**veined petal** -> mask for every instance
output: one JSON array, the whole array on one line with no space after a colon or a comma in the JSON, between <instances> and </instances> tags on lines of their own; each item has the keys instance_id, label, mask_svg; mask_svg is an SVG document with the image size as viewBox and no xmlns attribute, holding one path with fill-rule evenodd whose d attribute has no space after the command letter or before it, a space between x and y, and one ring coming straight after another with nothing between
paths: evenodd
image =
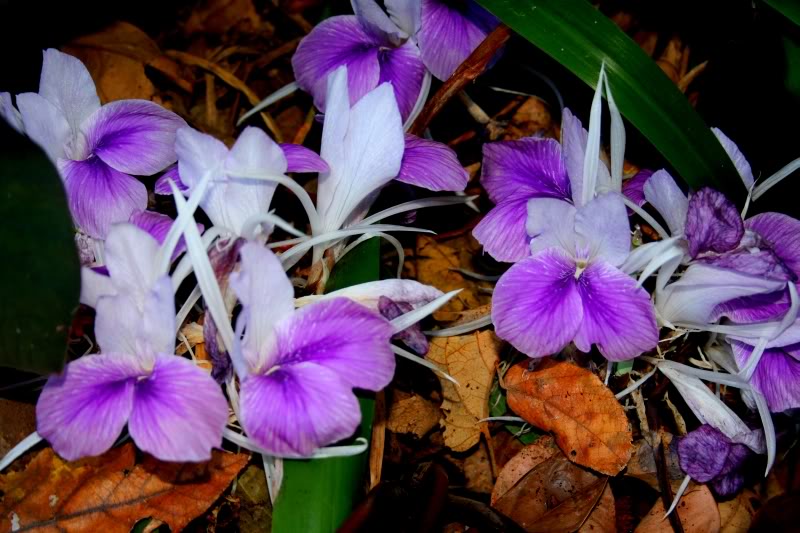
<instances>
[{"instance_id":1,"label":"veined petal","mask_svg":"<svg viewBox=\"0 0 800 533\"><path fill-rule=\"evenodd\" d=\"M220 448L222 439L222 432L227 422L228 414L227 403L220 388L206 372L189 361L177 356L162 355L155 359L155 365L150 375L136 384L132 411L130 415L129 430L132 438L140 449L163 461L197 462L211 459L211 448Z\"/></svg>"},{"instance_id":2,"label":"veined petal","mask_svg":"<svg viewBox=\"0 0 800 533\"><path fill-rule=\"evenodd\" d=\"M287 143L283 143L279 145L285 156L287 163L287 167L286 172L310 173L327 172L330 170L328 164L314 151L301 145Z\"/></svg>"},{"instance_id":3,"label":"veined petal","mask_svg":"<svg viewBox=\"0 0 800 533\"><path fill-rule=\"evenodd\" d=\"M711 425L705 424L678 440L678 451L681 469L694 480L701 483L706 483L719 475L722 471L731 448L731 444L725 435Z\"/></svg>"},{"instance_id":4,"label":"veined petal","mask_svg":"<svg viewBox=\"0 0 800 533\"><path fill-rule=\"evenodd\" d=\"M576 240L575 223L577 211L573 205L564 201L551 198L533 198L527 202L528 217L526 223L526 232L531 238L530 247L533 254L551 248L558 249L571 257L575 256L577 244Z\"/></svg>"},{"instance_id":5,"label":"veined petal","mask_svg":"<svg viewBox=\"0 0 800 533\"><path fill-rule=\"evenodd\" d=\"M618 193L606 193L595 198L577 210L574 219L574 231L579 238L577 242L579 248L578 253L587 258L599 258L615 267L620 266L628 257L631 245L630 226L625 205ZM553 223L560 224L565 222L560 220Z\"/></svg>"},{"instance_id":6,"label":"veined petal","mask_svg":"<svg viewBox=\"0 0 800 533\"><path fill-rule=\"evenodd\" d=\"M144 100L118 100L102 106L98 111L92 114L82 128L86 136L90 151L113 168L121 172L137 175L151 175L161 171L176 161L175 144L177 130L186 126L186 122L174 113L152 102Z\"/></svg>"},{"instance_id":7,"label":"veined petal","mask_svg":"<svg viewBox=\"0 0 800 533\"><path fill-rule=\"evenodd\" d=\"M375 193L399 173L404 147L402 123L391 85L386 83L368 93L352 107L349 114L346 135L341 141L342 146L329 146L331 139L323 132L322 157L330 164L331 172L320 174L317 198L318 209L323 221L324 231L333 231L340 228L354 210L371 194ZM324 127L328 128L328 116ZM333 91L338 84L334 81Z\"/></svg>"},{"instance_id":8,"label":"veined petal","mask_svg":"<svg viewBox=\"0 0 800 533\"><path fill-rule=\"evenodd\" d=\"M353 387L377 391L388 385L394 373L395 359L389 343L394 331L388 321L373 311L346 298L336 298L318 302L301 308L292 316L283 319L275 327L275 354L270 363L282 367L292 367L299 363L310 362L334 371L339 378Z\"/></svg>"},{"instance_id":9,"label":"veined petal","mask_svg":"<svg viewBox=\"0 0 800 533\"><path fill-rule=\"evenodd\" d=\"M483 163L481 181L493 202L498 203L509 200L534 198L538 197L555 198L570 201L572 197L571 187L561 155L561 147L554 139L523 138L519 140L487 143L483 145Z\"/></svg>"},{"instance_id":10,"label":"veined petal","mask_svg":"<svg viewBox=\"0 0 800 533\"><path fill-rule=\"evenodd\" d=\"M415 308L426 304L442 296L443 292L432 286L420 283L416 281L403 279L387 279L372 282L362 283L338 290L319 296L315 296L313 301L344 297L352 300L374 311L378 311L378 302L381 296L389 298L395 302L408 303ZM300 298L297 303L302 305L304 299Z\"/></svg>"},{"instance_id":11,"label":"veined petal","mask_svg":"<svg viewBox=\"0 0 800 533\"><path fill-rule=\"evenodd\" d=\"M421 23L417 37L423 60L426 66L435 77L441 80L449 78L456 69L477 47L497 24L497 20L471 0L457 6L441 0L421 0Z\"/></svg>"},{"instance_id":12,"label":"veined petal","mask_svg":"<svg viewBox=\"0 0 800 533\"><path fill-rule=\"evenodd\" d=\"M176 135L175 150L178 160L178 170L181 181L189 190L200 181L207 172L212 173L211 179L221 179L223 175L223 165L228 153L228 149L222 142L211 136L187 127L179 129Z\"/></svg>"},{"instance_id":13,"label":"veined petal","mask_svg":"<svg viewBox=\"0 0 800 533\"><path fill-rule=\"evenodd\" d=\"M6 92L0 92L0 117L6 120L7 123L19 133L25 133L21 115L19 111L14 106L10 93Z\"/></svg>"},{"instance_id":14,"label":"veined petal","mask_svg":"<svg viewBox=\"0 0 800 533\"><path fill-rule=\"evenodd\" d=\"M240 271L229 274L229 284L243 305L243 312L238 320L246 320L246 329L243 341L243 352L252 372L266 371L272 354L275 325L281 320L291 315L294 311L294 290L279 259L269 250L255 243L250 242L243 245L240 251L241 261Z\"/></svg>"},{"instance_id":15,"label":"veined petal","mask_svg":"<svg viewBox=\"0 0 800 533\"><path fill-rule=\"evenodd\" d=\"M637 205L641 207L646 203L644 187L649 178L653 175L654 171L643 169L631 178L623 182L622 193Z\"/></svg>"},{"instance_id":16,"label":"veined petal","mask_svg":"<svg viewBox=\"0 0 800 533\"><path fill-rule=\"evenodd\" d=\"M791 270L796 278L800 278L800 221L782 213L769 212L756 215L748 219L745 223L746 228L758 234L763 243L767 244L773 253L782 261L785 266Z\"/></svg>"},{"instance_id":17,"label":"veined petal","mask_svg":"<svg viewBox=\"0 0 800 533\"><path fill-rule=\"evenodd\" d=\"M686 196L669 173L662 169L653 173L644 185L643 190L646 201L652 204L666 222L672 235L675 236L683 234L686 221L689 202Z\"/></svg>"},{"instance_id":18,"label":"veined petal","mask_svg":"<svg viewBox=\"0 0 800 533\"><path fill-rule=\"evenodd\" d=\"M744 235L744 226L736 206L721 193L706 187L693 194L689 201L685 228L685 232L689 245L690 255L694 258L701 253L709 251L720 253L735 249Z\"/></svg>"},{"instance_id":19,"label":"veined petal","mask_svg":"<svg viewBox=\"0 0 800 533\"><path fill-rule=\"evenodd\" d=\"M445 144L425 139L409 134L405 134L405 146L399 173L395 179L399 181L428 189L434 191L461 191L466 187L468 180L468 174L458 160L454 151Z\"/></svg>"},{"instance_id":20,"label":"veined petal","mask_svg":"<svg viewBox=\"0 0 800 533\"><path fill-rule=\"evenodd\" d=\"M143 294L151 290L160 275L156 266L156 259L159 248L159 242L146 231L130 223L116 224L110 229L105 245L105 260L113 283L117 290Z\"/></svg>"},{"instance_id":21,"label":"veined petal","mask_svg":"<svg viewBox=\"0 0 800 533\"><path fill-rule=\"evenodd\" d=\"M751 377L750 384L765 396L771 412L782 412L788 409L800 407L800 361L790 356L781 348L765 350ZM753 346L739 341L731 341L733 352L740 367L744 365L752 354Z\"/></svg>"},{"instance_id":22,"label":"veined petal","mask_svg":"<svg viewBox=\"0 0 800 533\"><path fill-rule=\"evenodd\" d=\"M530 245L531 238L526 231L526 226L528 215L528 201L524 199L500 202L485 215L473 230L472 234L495 260L507 262L517 262L529 256L531 252Z\"/></svg>"},{"instance_id":23,"label":"veined petal","mask_svg":"<svg viewBox=\"0 0 800 533\"><path fill-rule=\"evenodd\" d=\"M500 278L493 293L492 318L497 335L530 357L543 357L557 353L573 339L583 319L583 307L575 278L576 264L556 250L547 250L514 265Z\"/></svg>"},{"instance_id":24,"label":"veined petal","mask_svg":"<svg viewBox=\"0 0 800 533\"><path fill-rule=\"evenodd\" d=\"M359 406L349 384L339 378L335 371L312 363L299 363L288 367L282 367L266 375L251 375L242 382L240 395L241 421L246 433L263 448L277 455L293 455L308 456L316 449L351 436L359 424L361 417Z\"/></svg>"},{"instance_id":25,"label":"veined petal","mask_svg":"<svg viewBox=\"0 0 800 533\"><path fill-rule=\"evenodd\" d=\"M697 258L697 261L724 269L733 270L745 274L765 277L769 279L785 281L796 279L795 275L776 255L771 249L758 249L740 245L738 249L726 253Z\"/></svg>"},{"instance_id":26,"label":"veined petal","mask_svg":"<svg viewBox=\"0 0 800 533\"><path fill-rule=\"evenodd\" d=\"M99 455L111 448L125 425L131 412L136 379L146 373L135 356L115 353L85 356L68 364L61 375L49 378L36 405L37 430L40 435L50 442L57 453L68 460L74 460L87 456Z\"/></svg>"},{"instance_id":27,"label":"veined petal","mask_svg":"<svg viewBox=\"0 0 800 533\"><path fill-rule=\"evenodd\" d=\"M179 191L183 192L187 192L189 189L181 180L177 163L167 168L163 174L157 179L154 185L154 190L155 194L164 195L172 195L172 190L169 184L170 180L174 182Z\"/></svg>"},{"instance_id":28,"label":"veined petal","mask_svg":"<svg viewBox=\"0 0 800 533\"><path fill-rule=\"evenodd\" d=\"M582 204L583 190L583 173L586 148L588 140L588 132L583 127L580 120L567 108L562 111L561 140L562 159L568 175L571 187L573 201L577 207ZM604 162L599 160L597 170L597 185L610 184L611 179L609 171Z\"/></svg>"},{"instance_id":29,"label":"veined petal","mask_svg":"<svg viewBox=\"0 0 800 533\"><path fill-rule=\"evenodd\" d=\"M750 165L736 144L719 129L714 127L711 130L717 138L724 149L732 161L743 182L743 183L748 192L754 183L754 177Z\"/></svg>"},{"instance_id":30,"label":"veined petal","mask_svg":"<svg viewBox=\"0 0 800 533\"><path fill-rule=\"evenodd\" d=\"M379 52L380 74L378 83L391 82L403 121L407 120L413 110L422 89L426 70L425 66L422 61L418 47L410 40L395 48L383 49Z\"/></svg>"},{"instance_id":31,"label":"veined petal","mask_svg":"<svg viewBox=\"0 0 800 533\"><path fill-rule=\"evenodd\" d=\"M744 324L768 321L780 320L790 308L789 290L783 290L734 299L719 304L713 311L712 321L724 316L737 323Z\"/></svg>"},{"instance_id":32,"label":"veined petal","mask_svg":"<svg viewBox=\"0 0 800 533\"><path fill-rule=\"evenodd\" d=\"M39 89L39 94L57 107L66 119L69 124L73 134L77 134L82 123L100 108L100 101L96 91L95 85L88 71L82 62L77 58L54 49L48 49L43 52L43 61Z\"/></svg>"},{"instance_id":33,"label":"veined petal","mask_svg":"<svg viewBox=\"0 0 800 533\"><path fill-rule=\"evenodd\" d=\"M71 136L70 126L63 114L56 106L37 93L24 93L17 95L16 99L24 129L29 138L40 146L54 163L60 158L65 157L65 146Z\"/></svg>"},{"instance_id":34,"label":"veined petal","mask_svg":"<svg viewBox=\"0 0 800 533\"><path fill-rule=\"evenodd\" d=\"M630 359L655 348L658 341L658 328L656 323L655 310L648 293L642 287L637 287L636 280L603 261L596 261L589 264L578 280L578 288L583 307L583 320L575 338L575 344L581 351L589 352L592 344L596 344L601 353L610 361L618 361Z\"/></svg>"},{"instance_id":35,"label":"veined petal","mask_svg":"<svg viewBox=\"0 0 800 533\"><path fill-rule=\"evenodd\" d=\"M327 111L327 89L326 80L329 75L342 65L347 65L350 104L354 104L369 91L375 88L380 77L379 48L383 43L365 30L355 16L344 15L332 17L322 21L301 41L291 61L297 83L304 90L312 94L316 107L322 111Z\"/></svg>"},{"instance_id":36,"label":"veined petal","mask_svg":"<svg viewBox=\"0 0 800 533\"><path fill-rule=\"evenodd\" d=\"M113 223L128 221L134 212L144 210L147 205L147 191L144 185L134 178L111 167L98 158L94 157L83 161L59 160L58 165L65 183L69 204L75 223L90 236L94 238L105 239Z\"/></svg>"}]
</instances>

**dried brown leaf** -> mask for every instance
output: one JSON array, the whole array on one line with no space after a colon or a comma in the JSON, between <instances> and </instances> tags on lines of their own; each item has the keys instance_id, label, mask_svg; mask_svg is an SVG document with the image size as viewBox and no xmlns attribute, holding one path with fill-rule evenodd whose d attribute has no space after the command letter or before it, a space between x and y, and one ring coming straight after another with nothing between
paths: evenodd
<instances>
[{"instance_id":1,"label":"dried brown leaf","mask_svg":"<svg viewBox=\"0 0 800 533\"><path fill-rule=\"evenodd\" d=\"M548 436L542 436L533 443L524 448L506 464L500 472L492 492L491 500L492 506L531 470L555 454L559 452L552 437Z\"/></svg>"},{"instance_id":2,"label":"dried brown leaf","mask_svg":"<svg viewBox=\"0 0 800 533\"><path fill-rule=\"evenodd\" d=\"M535 135L540 132L546 135L551 134L553 125L551 114L546 103L542 99L532 96L525 99L519 107L514 112L509 121L500 140L513 140Z\"/></svg>"},{"instance_id":3,"label":"dried brown leaf","mask_svg":"<svg viewBox=\"0 0 800 533\"><path fill-rule=\"evenodd\" d=\"M427 358L442 367L459 382L459 386L444 378L440 378L444 400L441 407L446 417L439 422L445 428L444 435L445 445L454 451L465 451L473 447L480 439L481 425L478 421L489 416L488 399L492 384L496 365L499 359L499 351L502 343L491 330L467 335L432 339Z\"/></svg>"},{"instance_id":4,"label":"dried brown leaf","mask_svg":"<svg viewBox=\"0 0 800 533\"><path fill-rule=\"evenodd\" d=\"M616 520L616 512L614 495L609 484L606 484L605 489L599 501L579 530L579 533L614 533L617 531Z\"/></svg>"},{"instance_id":5,"label":"dried brown leaf","mask_svg":"<svg viewBox=\"0 0 800 533\"><path fill-rule=\"evenodd\" d=\"M0 398L0 457L2 457L22 440L36 430L35 411L35 406L31 404Z\"/></svg>"},{"instance_id":6,"label":"dried brown leaf","mask_svg":"<svg viewBox=\"0 0 800 533\"><path fill-rule=\"evenodd\" d=\"M746 533L749 529L756 511L754 504L759 504L759 497L752 491L745 488L736 498L719 503L719 508L721 524L721 533Z\"/></svg>"},{"instance_id":7,"label":"dried brown leaf","mask_svg":"<svg viewBox=\"0 0 800 533\"><path fill-rule=\"evenodd\" d=\"M679 517L684 533L712 533L719 532L721 527L720 514L715 500L711 492L706 485L690 485L689 489L684 493L675 511ZM672 533L673 529L668 518L665 518L665 507L660 497L654 506L636 528L635 533Z\"/></svg>"},{"instance_id":8,"label":"dried brown leaf","mask_svg":"<svg viewBox=\"0 0 800 533\"><path fill-rule=\"evenodd\" d=\"M50 447L40 451L25 470L0 476L0 489L5 495L0 507L0 531L12 531L12 523L22 530L66 532L102 531L106 533L127 533L138 520L147 517L162 521L178 532L215 501L249 460L249 455L214 451L211 461L203 463L165 463L148 456L139 464L135 464L135 451L132 444L127 444L97 457L68 463L56 456Z\"/></svg>"},{"instance_id":9,"label":"dried brown leaf","mask_svg":"<svg viewBox=\"0 0 800 533\"><path fill-rule=\"evenodd\" d=\"M434 403L418 395L412 395L393 402L390 407L387 426L390 431L397 433L409 433L421 438L438 424L440 413L438 406Z\"/></svg>"},{"instance_id":10,"label":"dried brown leaf","mask_svg":"<svg viewBox=\"0 0 800 533\"><path fill-rule=\"evenodd\" d=\"M199 32L215 34L222 34L234 29L245 33L258 31L262 25L262 21L255 8L252 0L208 0L193 9L189 18L185 23L184 31L187 35Z\"/></svg>"},{"instance_id":11,"label":"dried brown leaf","mask_svg":"<svg viewBox=\"0 0 800 533\"><path fill-rule=\"evenodd\" d=\"M508 404L513 411L533 425L554 433L557 444L570 460L608 475L615 475L627 465L633 450L631 429L624 411L612 392L592 372L568 363L547 360L534 371L527 371L529 363L524 361L510 368L504 377Z\"/></svg>"}]
</instances>

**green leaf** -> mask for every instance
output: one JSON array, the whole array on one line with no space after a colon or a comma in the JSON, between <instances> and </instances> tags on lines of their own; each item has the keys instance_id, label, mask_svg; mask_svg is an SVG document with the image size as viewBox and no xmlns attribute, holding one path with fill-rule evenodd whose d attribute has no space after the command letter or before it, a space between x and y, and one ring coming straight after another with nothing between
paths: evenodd
<instances>
[{"instance_id":1,"label":"green leaf","mask_svg":"<svg viewBox=\"0 0 800 533\"><path fill-rule=\"evenodd\" d=\"M800 26L800 3L796 0L764 0L765 3L780 13L795 24Z\"/></svg>"},{"instance_id":2,"label":"green leaf","mask_svg":"<svg viewBox=\"0 0 800 533\"><path fill-rule=\"evenodd\" d=\"M0 276L0 365L44 374L60 370L64 364L68 334L72 314L78 304L80 285L80 267L75 244L72 220L67 205L65 193L59 174L42 150L10 128L0 119L0 241L3 245L3 258Z\"/></svg>"},{"instance_id":3,"label":"green leaf","mask_svg":"<svg viewBox=\"0 0 800 533\"><path fill-rule=\"evenodd\" d=\"M694 188L708 185L737 194L740 181L730 160L715 137L684 96L655 63L630 38L586 0L477 0L481 4L516 32L559 62L592 87L596 86L601 65L605 61L610 86L621 113L654 145L687 183Z\"/></svg>"},{"instance_id":4,"label":"green leaf","mask_svg":"<svg viewBox=\"0 0 800 533\"><path fill-rule=\"evenodd\" d=\"M284 463L284 475L283 484L274 508L272 531L276 533L329 533L335 531L351 512L354 502L363 494L364 482L368 466L368 452L356 456L303 461L287 459ZM379 238L372 238L361 244L345 256L335 267L326 286L329 292L341 288L378 279L380 250ZM374 414L374 396L368 393L358 392L362 416L362 422L355 436L371 440L372 425Z\"/></svg>"}]
</instances>

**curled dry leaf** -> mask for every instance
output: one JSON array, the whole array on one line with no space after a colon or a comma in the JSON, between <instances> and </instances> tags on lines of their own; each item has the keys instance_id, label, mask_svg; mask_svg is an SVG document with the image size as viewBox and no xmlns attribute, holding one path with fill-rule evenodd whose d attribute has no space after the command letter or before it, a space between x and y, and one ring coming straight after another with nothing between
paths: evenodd
<instances>
[{"instance_id":1,"label":"curled dry leaf","mask_svg":"<svg viewBox=\"0 0 800 533\"><path fill-rule=\"evenodd\" d=\"M500 472L497 478L491 498L491 504L493 505L515 485L529 472L534 468L557 453L558 449L555 444L554 439L550 436L542 436L533 443L525 447L506 464Z\"/></svg>"},{"instance_id":2,"label":"curled dry leaf","mask_svg":"<svg viewBox=\"0 0 800 533\"><path fill-rule=\"evenodd\" d=\"M524 361L510 368L504 377L508 404L511 409L534 426L554 433L557 444L570 460L608 475L615 475L627 465L633 451L631 431L626 414L612 392L591 372L568 363L545 360L534 371L528 371L528 362Z\"/></svg>"},{"instance_id":3,"label":"curled dry leaf","mask_svg":"<svg viewBox=\"0 0 800 533\"><path fill-rule=\"evenodd\" d=\"M432 339L427 357L431 361L439 365L459 382L459 386L446 379L440 377L444 399L441 408L446 416L439 422L444 428L445 445L453 451L465 451L473 447L480 440L481 426L480 420L489 416L488 400L502 343L491 330L467 335Z\"/></svg>"},{"instance_id":4,"label":"curled dry leaf","mask_svg":"<svg viewBox=\"0 0 800 533\"><path fill-rule=\"evenodd\" d=\"M689 489L684 493L675 511L679 517L684 533L712 533L719 532L721 527L720 513L711 491L704 485L690 485ZM673 529L668 518L665 518L665 507L660 497L654 506L636 528L635 533L671 533Z\"/></svg>"},{"instance_id":5,"label":"curled dry leaf","mask_svg":"<svg viewBox=\"0 0 800 533\"><path fill-rule=\"evenodd\" d=\"M56 456L51 448L41 450L24 470L0 476L0 490L5 494L0 509L0 531L12 531L12 523L17 529L67 532L102 531L106 533L127 533L138 520L148 517L168 524L173 531L179 531L209 507L220 495L249 460L249 455L214 451L211 461L203 463L164 463L147 456L140 464L135 464L135 449L130 443L97 457L68 463Z\"/></svg>"}]
</instances>

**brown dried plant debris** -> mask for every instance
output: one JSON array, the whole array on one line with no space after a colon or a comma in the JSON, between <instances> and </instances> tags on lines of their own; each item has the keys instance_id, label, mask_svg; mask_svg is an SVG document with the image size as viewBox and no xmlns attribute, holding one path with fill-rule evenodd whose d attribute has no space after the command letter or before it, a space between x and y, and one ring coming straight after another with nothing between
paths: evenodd
<instances>
[{"instance_id":1,"label":"brown dried plant debris","mask_svg":"<svg viewBox=\"0 0 800 533\"><path fill-rule=\"evenodd\" d=\"M148 517L168 524L173 531L179 531L214 503L249 460L249 455L214 451L210 461L203 463L165 463L148 456L137 465L134 446L129 443L97 457L68 463L57 456L50 447L40 451L23 471L0 476L0 490L4 495L0 508L0 531L80 532L95 531L127 533L138 520Z\"/></svg>"},{"instance_id":2,"label":"brown dried plant debris","mask_svg":"<svg viewBox=\"0 0 800 533\"><path fill-rule=\"evenodd\" d=\"M504 377L508 404L513 411L533 425L544 430L553 432L557 444L570 460L608 475L615 475L627 465L633 451L631 430L626 414L614 395L595 374L572 364L545 359L533 372L528 370L529 362L524 361L510 368Z\"/></svg>"},{"instance_id":3,"label":"brown dried plant debris","mask_svg":"<svg viewBox=\"0 0 800 533\"><path fill-rule=\"evenodd\" d=\"M689 489L685 492L675 510L680 520L684 533L715 533L720 531L721 527L720 513L713 495L706 485L690 485ZM673 529L668 518L665 518L665 509L663 501L659 498L653 507L636 528L635 533L672 533Z\"/></svg>"}]
</instances>

